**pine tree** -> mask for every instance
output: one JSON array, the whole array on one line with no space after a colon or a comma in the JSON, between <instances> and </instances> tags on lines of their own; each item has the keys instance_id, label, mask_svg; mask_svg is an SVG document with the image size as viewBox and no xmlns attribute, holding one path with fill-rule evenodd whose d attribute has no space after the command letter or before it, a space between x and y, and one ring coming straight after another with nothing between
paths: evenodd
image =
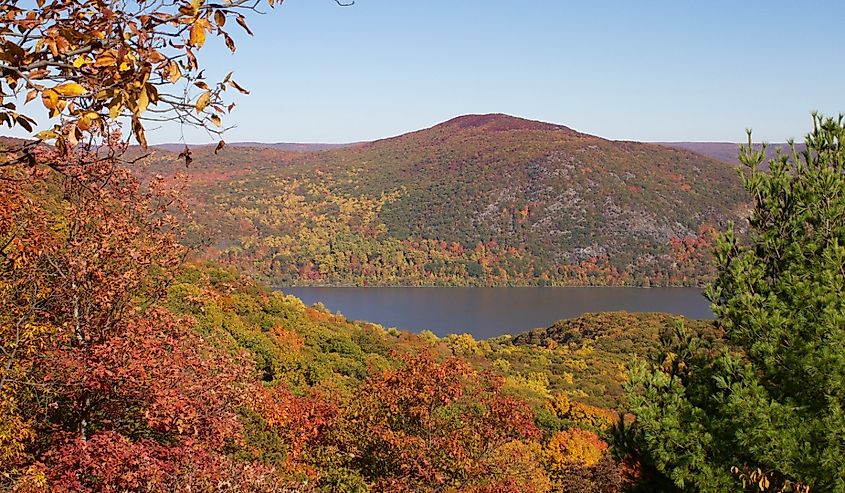
<instances>
[{"instance_id":1,"label":"pine tree","mask_svg":"<svg viewBox=\"0 0 845 493\"><path fill-rule=\"evenodd\" d=\"M718 276L708 291L723 338L708 341L680 330L665 342L655 360L632 367L629 395L637 423L630 429L628 448L638 453L643 464L668 478L682 491L729 491L741 486L758 491L810 491L845 492L845 120L813 115L813 131L806 137L806 149L799 152L793 143L765 166L766 149L754 150L750 143L741 150L741 179L753 202L749 233L743 240L731 226L719 239L716 250Z\"/></svg>"}]
</instances>

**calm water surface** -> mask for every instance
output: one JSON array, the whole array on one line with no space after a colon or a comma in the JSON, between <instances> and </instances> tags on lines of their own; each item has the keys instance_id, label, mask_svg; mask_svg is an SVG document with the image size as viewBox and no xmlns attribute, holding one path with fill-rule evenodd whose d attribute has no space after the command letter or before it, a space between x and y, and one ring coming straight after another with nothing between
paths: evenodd
<instances>
[{"instance_id":1,"label":"calm water surface","mask_svg":"<svg viewBox=\"0 0 845 493\"><path fill-rule=\"evenodd\" d=\"M321 302L332 312L340 312L349 319L376 322L385 326L417 331L428 329L439 335L468 332L479 338L484 338L549 326L559 319L575 317L587 312L613 311L622 310L633 312L666 312L698 319L713 319L708 302L698 288L559 288L537 287L507 288L342 288L302 287L298 288L280 288L283 292L297 296L307 304Z\"/></svg>"}]
</instances>

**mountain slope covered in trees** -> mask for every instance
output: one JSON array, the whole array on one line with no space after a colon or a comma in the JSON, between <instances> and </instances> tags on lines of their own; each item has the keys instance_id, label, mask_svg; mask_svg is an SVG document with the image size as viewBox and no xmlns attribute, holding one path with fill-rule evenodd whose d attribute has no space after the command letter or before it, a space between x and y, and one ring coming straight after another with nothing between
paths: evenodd
<instances>
[{"instance_id":1,"label":"mountain slope covered in trees","mask_svg":"<svg viewBox=\"0 0 845 493\"><path fill-rule=\"evenodd\" d=\"M633 142L611 141L573 131L563 126L495 114L463 116L424 130L352 147L313 153L293 153L264 148L229 148L214 156L211 148L193 150L201 166L193 170L191 194L204 234L211 239L211 256L252 269L271 281L292 284L494 284L633 284L698 284L710 274L707 253L712 231L741 216L747 200L737 182L734 166L686 151ZM156 166L168 166L176 155L160 152Z\"/></svg>"}]
</instances>

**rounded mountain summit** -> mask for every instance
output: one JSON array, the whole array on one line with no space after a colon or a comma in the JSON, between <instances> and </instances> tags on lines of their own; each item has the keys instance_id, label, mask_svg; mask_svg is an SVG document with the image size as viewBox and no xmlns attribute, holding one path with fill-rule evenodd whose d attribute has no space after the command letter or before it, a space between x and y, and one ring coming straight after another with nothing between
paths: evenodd
<instances>
[{"instance_id":1,"label":"rounded mountain summit","mask_svg":"<svg viewBox=\"0 0 845 493\"><path fill-rule=\"evenodd\" d=\"M654 144L607 140L559 125L498 114L460 116L429 128L381 140L315 152L287 152L268 148L231 147L216 156L203 149L200 174L217 180L195 180L192 193L210 220L215 254L257 265L268 278L299 284L697 284L709 277L708 243L712 231L741 218L749 203L732 165L686 150Z\"/></svg>"}]
</instances>

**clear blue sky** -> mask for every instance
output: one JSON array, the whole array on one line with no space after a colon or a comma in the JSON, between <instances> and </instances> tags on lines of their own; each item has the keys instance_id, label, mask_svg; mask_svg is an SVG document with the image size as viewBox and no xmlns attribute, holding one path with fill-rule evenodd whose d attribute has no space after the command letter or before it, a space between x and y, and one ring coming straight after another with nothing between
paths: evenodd
<instances>
[{"instance_id":1,"label":"clear blue sky","mask_svg":"<svg viewBox=\"0 0 845 493\"><path fill-rule=\"evenodd\" d=\"M607 138L652 141L742 141L745 127L753 127L757 139L772 141L803 137L808 129L811 109L834 115L845 110L845 64L842 57L843 0L819 1L700 1L428 0L358 0L353 7L339 7L331 0L288 0L281 6L250 21L256 37L239 39L238 53L229 56L219 41L203 50L212 75L235 71L236 80L253 90L250 96L237 98L238 107L228 121L239 125L226 136L228 141L303 142L345 142L380 138L423 128L461 114L499 112L558 123ZM177 129L164 128L151 134L153 142L178 141ZM209 141L203 133L186 132L188 142Z\"/></svg>"}]
</instances>

